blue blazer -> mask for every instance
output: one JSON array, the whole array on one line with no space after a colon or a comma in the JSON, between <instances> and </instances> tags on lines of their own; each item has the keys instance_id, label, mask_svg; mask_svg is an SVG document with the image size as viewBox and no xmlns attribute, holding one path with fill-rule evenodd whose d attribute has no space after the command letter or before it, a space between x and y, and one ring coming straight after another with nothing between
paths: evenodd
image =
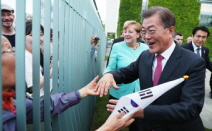
<instances>
[{"instance_id":1,"label":"blue blazer","mask_svg":"<svg viewBox=\"0 0 212 131\"><path fill-rule=\"evenodd\" d=\"M115 44L112 49L110 56L109 64L108 65L104 72L104 73L121 68L128 66L130 64L136 60L143 51L149 49L149 48L146 44L140 43L140 46L135 50L132 49L128 47L125 41L122 41L122 42ZM123 96L126 95L133 93L140 90L140 88L139 81L137 80L127 84L118 84L117 86L121 87L118 90L113 88L110 88L110 95L118 99Z\"/></svg>"},{"instance_id":2,"label":"blue blazer","mask_svg":"<svg viewBox=\"0 0 212 131\"><path fill-rule=\"evenodd\" d=\"M156 131L158 130L163 131L204 131L203 125L201 119L199 115L202 110L204 102L204 95L205 91L204 87L205 73L205 62L202 58L198 57L192 52L180 47L177 43L175 48L164 68L160 78L159 83L160 84L180 78L185 75L189 75L189 79L178 85L162 95L150 105L144 109L144 119L136 119L137 127L137 131L145 131L154 129ZM125 68L122 68L115 71L111 71L116 82L119 83L128 83L135 80L139 77L141 90L148 88L153 86L152 81L152 68L153 62L155 55L150 53L149 51L144 51L137 60Z\"/></svg>"}]
</instances>

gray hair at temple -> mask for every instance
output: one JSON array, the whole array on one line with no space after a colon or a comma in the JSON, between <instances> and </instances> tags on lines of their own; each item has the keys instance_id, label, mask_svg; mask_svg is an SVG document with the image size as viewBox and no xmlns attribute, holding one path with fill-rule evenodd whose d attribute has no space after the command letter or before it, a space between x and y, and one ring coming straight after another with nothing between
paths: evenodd
<instances>
[{"instance_id":1,"label":"gray hair at temple","mask_svg":"<svg viewBox=\"0 0 212 131\"><path fill-rule=\"evenodd\" d=\"M172 26L175 27L176 21L174 14L168 9L160 6L154 6L144 11L143 12L141 16L142 18L142 23L144 19L147 18L148 18L156 14L158 14L160 18L162 23L164 26L164 28L167 28Z\"/></svg>"}]
</instances>

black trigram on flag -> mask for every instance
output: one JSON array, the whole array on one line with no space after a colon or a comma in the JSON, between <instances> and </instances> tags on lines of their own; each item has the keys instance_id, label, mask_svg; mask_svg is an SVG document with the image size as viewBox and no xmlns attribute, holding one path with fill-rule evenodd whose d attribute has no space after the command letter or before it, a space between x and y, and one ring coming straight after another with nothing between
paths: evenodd
<instances>
[{"instance_id":1,"label":"black trigram on flag","mask_svg":"<svg viewBox=\"0 0 212 131\"><path fill-rule=\"evenodd\" d=\"M129 113L128 109L125 108L127 107L123 107L117 111L120 113L123 112L126 114Z\"/></svg>"},{"instance_id":2,"label":"black trigram on flag","mask_svg":"<svg viewBox=\"0 0 212 131\"><path fill-rule=\"evenodd\" d=\"M145 99L153 96L151 89L149 89L142 91L138 92L139 95L141 99Z\"/></svg>"}]
</instances>

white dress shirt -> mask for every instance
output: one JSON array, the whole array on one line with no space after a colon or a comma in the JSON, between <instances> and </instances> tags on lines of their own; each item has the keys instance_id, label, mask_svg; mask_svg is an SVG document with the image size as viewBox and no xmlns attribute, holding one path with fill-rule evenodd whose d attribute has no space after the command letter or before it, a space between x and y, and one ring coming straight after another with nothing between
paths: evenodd
<instances>
[{"instance_id":1,"label":"white dress shirt","mask_svg":"<svg viewBox=\"0 0 212 131\"><path fill-rule=\"evenodd\" d=\"M200 48L199 53L201 58L202 51L201 50L201 46L199 46L199 47L194 44L192 40L192 44L194 51L194 53L198 54L197 53L197 48Z\"/></svg>"},{"instance_id":2,"label":"white dress shirt","mask_svg":"<svg viewBox=\"0 0 212 131\"><path fill-rule=\"evenodd\" d=\"M165 58L162 60L162 70L163 70L169 58L174 50L175 46L176 46L174 42L173 42L171 46L161 54L159 54ZM157 60L155 56L153 63L152 70L153 70L152 75L152 81L154 79L154 75L155 69L157 65ZM158 54L155 54L156 57Z\"/></svg>"}]
</instances>

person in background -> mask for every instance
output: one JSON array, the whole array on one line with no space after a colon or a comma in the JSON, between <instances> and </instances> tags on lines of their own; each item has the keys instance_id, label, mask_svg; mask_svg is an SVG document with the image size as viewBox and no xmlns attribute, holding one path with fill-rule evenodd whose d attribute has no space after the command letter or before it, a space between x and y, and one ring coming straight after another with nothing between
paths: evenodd
<instances>
[{"instance_id":1,"label":"person in background","mask_svg":"<svg viewBox=\"0 0 212 131\"><path fill-rule=\"evenodd\" d=\"M192 37L190 36L188 37L187 38L187 43L191 42L192 41Z\"/></svg>"},{"instance_id":2,"label":"person in background","mask_svg":"<svg viewBox=\"0 0 212 131\"><path fill-rule=\"evenodd\" d=\"M209 30L204 26L200 26L202 27L195 27L192 32L192 41L188 43L182 45L182 47L191 51L195 53L199 56L203 58L205 60L206 64L206 68L212 72L212 62L210 61L209 54L209 49L206 47L204 45L206 41L210 34ZM210 98L212 98L212 93L211 95L212 87L212 75L211 75L209 83L210 87L211 90L209 94Z\"/></svg>"},{"instance_id":3,"label":"person in background","mask_svg":"<svg viewBox=\"0 0 212 131\"><path fill-rule=\"evenodd\" d=\"M8 5L4 4L1 4L2 18L1 17L2 21L2 35L4 35L10 42L13 48L14 46L15 48L15 33L16 33L14 28L13 27L13 23L15 19L14 10L13 8Z\"/></svg>"},{"instance_id":4,"label":"person in background","mask_svg":"<svg viewBox=\"0 0 212 131\"><path fill-rule=\"evenodd\" d=\"M205 71L206 67L205 62L202 58L198 57L192 52L183 48L178 44L173 41L172 35L175 31L175 25L176 23L174 14L169 9L159 6L152 6L152 7L142 12L142 29L141 33L144 40L149 47L149 50L143 51L136 61L130 64L129 66L106 73L99 81L96 86L95 90L100 96L106 95L111 85L117 89L121 89L115 84L125 83L129 83L139 78L141 90L180 78L186 74L190 78L162 95L151 104L144 109L140 109L132 116L136 119L134 129L130 128L130 131L205 131L200 116L204 103L205 85ZM140 99L153 95L153 92L143 93ZM107 105L110 111L114 110L114 105ZM112 100L117 102L119 100ZM112 104L116 104L114 101Z\"/></svg>"},{"instance_id":5,"label":"person in background","mask_svg":"<svg viewBox=\"0 0 212 131\"><path fill-rule=\"evenodd\" d=\"M113 40L112 46L116 43L124 41L124 30L122 30L121 33L120 37ZM127 21L126 22L127 24Z\"/></svg>"},{"instance_id":6,"label":"person in background","mask_svg":"<svg viewBox=\"0 0 212 131\"><path fill-rule=\"evenodd\" d=\"M123 27L123 29L124 41L117 43L113 46L110 56L109 63L107 67L104 72L104 73L121 68L128 66L130 63L134 62L143 51L148 49L148 45L144 44L137 41L141 38L140 32L142 29L141 25L135 21L127 21L127 25L126 22ZM133 93L140 90L139 81L140 80L136 80L132 82L127 84L119 84L117 85L121 88L119 90L113 89L115 88L110 88L110 95L109 99L118 99L123 96L129 94Z\"/></svg>"},{"instance_id":7,"label":"person in background","mask_svg":"<svg viewBox=\"0 0 212 131\"><path fill-rule=\"evenodd\" d=\"M97 61L97 52L99 44L99 42L100 38L96 36L91 36L91 46L92 44L91 51L91 56L94 56L95 61Z\"/></svg>"},{"instance_id":8,"label":"person in background","mask_svg":"<svg viewBox=\"0 0 212 131\"><path fill-rule=\"evenodd\" d=\"M183 41L183 37L182 33L176 32L173 34L173 39L180 45L181 45Z\"/></svg>"},{"instance_id":9,"label":"person in background","mask_svg":"<svg viewBox=\"0 0 212 131\"><path fill-rule=\"evenodd\" d=\"M33 50L32 47L33 47L32 42L33 37L32 32L32 21L27 21L26 24L26 34L25 32L26 37L26 41L25 58L25 71L27 90L26 88L27 94L28 96L32 96L33 80L33 67L32 50ZM44 29L42 25L40 25L40 43L38 43L40 46L41 57L40 58L41 60L39 61L43 61L44 42ZM43 67L43 63L39 63L41 64L40 67L40 96L43 96L44 94L44 88L43 90L44 84L44 80ZM50 73L50 77L52 77L52 69L51 67ZM51 86L50 87L51 89Z\"/></svg>"}]
</instances>

